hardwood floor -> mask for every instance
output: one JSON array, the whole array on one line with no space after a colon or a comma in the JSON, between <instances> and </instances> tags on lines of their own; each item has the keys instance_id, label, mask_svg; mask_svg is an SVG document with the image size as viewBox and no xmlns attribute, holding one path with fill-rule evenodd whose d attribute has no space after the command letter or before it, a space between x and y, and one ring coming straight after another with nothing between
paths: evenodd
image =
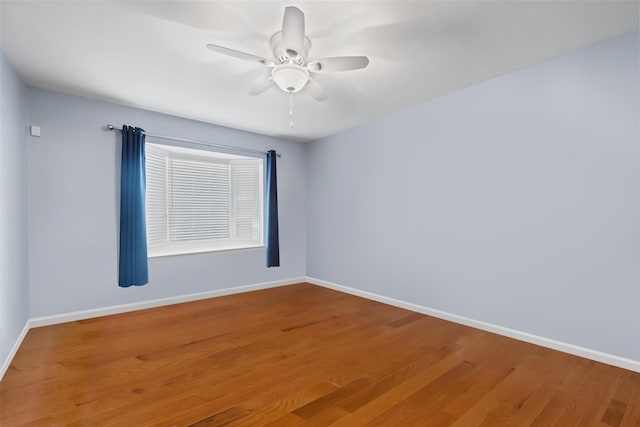
<instances>
[{"instance_id":1,"label":"hardwood floor","mask_svg":"<svg viewBox=\"0 0 640 427\"><path fill-rule=\"evenodd\" d=\"M298 426L531 426L640 426L640 374L307 284L295 285L38 328L30 330L0 386L1 426Z\"/></svg>"}]
</instances>

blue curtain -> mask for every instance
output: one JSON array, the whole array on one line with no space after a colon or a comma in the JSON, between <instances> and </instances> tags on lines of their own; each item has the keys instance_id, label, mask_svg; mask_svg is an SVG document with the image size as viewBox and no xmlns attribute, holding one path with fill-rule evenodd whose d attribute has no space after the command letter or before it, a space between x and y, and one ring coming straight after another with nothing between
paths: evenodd
<instances>
[{"instance_id":1,"label":"blue curtain","mask_svg":"<svg viewBox=\"0 0 640 427\"><path fill-rule=\"evenodd\" d=\"M279 253L278 212L277 201L276 153L273 149L267 152L266 179L266 190L267 194L266 205L266 239L267 267L276 267L280 266Z\"/></svg>"},{"instance_id":2,"label":"blue curtain","mask_svg":"<svg viewBox=\"0 0 640 427\"><path fill-rule=\"evenodd\" d=\"M133 285L143 285L148 283L148 274L145 206L145 189L146 185L145 166L145 135L143 129L123 125L122 130L121 190L120 197L119 285L124 288Z\"/></svg>"}]
</instances>

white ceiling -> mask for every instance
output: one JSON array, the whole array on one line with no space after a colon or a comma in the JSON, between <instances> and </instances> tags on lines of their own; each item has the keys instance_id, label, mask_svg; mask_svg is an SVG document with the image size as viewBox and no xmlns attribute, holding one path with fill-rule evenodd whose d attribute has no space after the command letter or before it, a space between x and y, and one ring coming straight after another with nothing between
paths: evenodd
<instances>
[{"instance_id":1,"label":"white ceiling","mask_svg":"<svg viewBox=\"0 0 640 427\"><path fill-rule=\"evenodd\" d=\"M25 81L33 86L71 93L294 140L306 141L325 136L396 110L472 85L584 45L639 28L639 1L448 1L292 2L260 1L195 2L1 1L2 51ZM281 26L284 6L296 5L306 14L307 36L313 41L309 58L348 55L368 55L371 63L367 69L316 76L330 97L320 104L302 93L295 96L295 128L289 128L287 95L274 88L255 98L246 93L266 71L261 65L210 52L204 45L213 43L271 58L269 39Z\"/></svg>"}]
</instances>

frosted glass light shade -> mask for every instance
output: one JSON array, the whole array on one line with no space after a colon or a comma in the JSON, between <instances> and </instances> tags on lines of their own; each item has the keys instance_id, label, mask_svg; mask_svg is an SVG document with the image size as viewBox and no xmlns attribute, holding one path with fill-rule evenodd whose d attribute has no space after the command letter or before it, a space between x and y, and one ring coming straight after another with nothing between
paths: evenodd
<instances>
[{"instance_id":1,"label":"frosted glass light shade","mask_svg":"<svg viewBox=\"0 0 640 427\"><path fill-rule=\"evenodd\" d=\"M292 64L284 64L275 67L272 72L272 76L273 80L280 89L286 92L293 93L300 91L305 86L309 79L309 74L307 70L300 66Z\"/></svg>"}]
</instances>

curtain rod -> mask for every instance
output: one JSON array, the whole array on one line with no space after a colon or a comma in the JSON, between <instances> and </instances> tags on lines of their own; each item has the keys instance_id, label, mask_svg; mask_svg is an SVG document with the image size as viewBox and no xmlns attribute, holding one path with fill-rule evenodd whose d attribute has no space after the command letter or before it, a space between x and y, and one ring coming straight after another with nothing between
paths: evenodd
<instances>
[{"instance_id":1,"label":"curtain rod","mask_svg":"<svg viewBox=\"0 0 640 427\"><path fill-rule=\"evenodd\" d=\"M206 146L211 147L228 149L230 150L248 152L256 154L266 155L267 152L245 148L238 147L220 144L216 144L184 138L175 137L171 136L161 135L151 133L144 131L146 136L169 140L194 144ZM122 131L122 129L109 124L104 127L105 130L110 131ZM277 152L277 157L281 157L281 153Z\"/></svg>"}]
</instances>

